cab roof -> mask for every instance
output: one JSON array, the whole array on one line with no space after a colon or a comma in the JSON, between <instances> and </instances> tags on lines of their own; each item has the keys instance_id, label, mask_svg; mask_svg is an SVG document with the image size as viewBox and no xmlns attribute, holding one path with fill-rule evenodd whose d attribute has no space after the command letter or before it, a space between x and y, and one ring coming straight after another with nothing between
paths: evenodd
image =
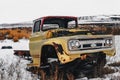
<instances>
[{"instance_id":1,"label":"cab roof","mask_svg":"<svg viewBox=\"0 0 120 80\"><path fill-rule=\"evenodd\" d=\"M40 18L33 20L36 21L43 19L52 18L64 18L69 19L67 18L72 18L77 20L77 17L73 16L43 16L45 17L40 17Z\"/></svg>"}]
</instances>

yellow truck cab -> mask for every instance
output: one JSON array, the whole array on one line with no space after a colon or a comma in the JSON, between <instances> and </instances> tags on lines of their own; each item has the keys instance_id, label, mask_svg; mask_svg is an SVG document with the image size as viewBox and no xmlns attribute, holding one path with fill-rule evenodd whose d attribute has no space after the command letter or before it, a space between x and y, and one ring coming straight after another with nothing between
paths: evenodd
<instances>
[{"instance_id":1,"label":"yellow truck cab","mask_svg":"<svg viewBox=\"0 0 120 80\"><path fill-rule=\"evenodd\" d=\"M49 72L49 68L50 69L54 70L55 65L54 62L56 63L60 70L62 70L66 72L70 72L74 74L76 76L81 73L88 75L88 73L92 74L92 73L97 75L101 74L100 69L103 68L106 63L106 56L114 56L115 54L115 47L114 38L112 35L104 34L97 34L97 32L93 31L86 30L80 29L78 27L77 17L69 16L45 16L47 17L42 17L38 19L34 20L33 32L32 33L30 39L30 44L29 42L30 50L30 54L32 57L33 61L30 65L34 67L37 67L44 70L47 74Z\"/></svg>"}]
</instances>

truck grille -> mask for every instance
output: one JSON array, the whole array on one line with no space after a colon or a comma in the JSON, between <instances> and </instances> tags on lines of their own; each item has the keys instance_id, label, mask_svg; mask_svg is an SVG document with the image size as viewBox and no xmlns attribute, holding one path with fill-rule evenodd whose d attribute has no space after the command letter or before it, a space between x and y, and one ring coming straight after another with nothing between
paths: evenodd
<instances>
[{"instance_id":1,"label":"truck grille","mask_svg":"<svg viewBox=\"0 0 120 80\"><path fill-rule=\"evenodd\" d=\"M83 50L97 49L108 48L112 47L110 46L112 45L106 45L105 39L106 40L105 38L92 38L90 39L79 39L80 45L81 43L81 48L78 49Z\"/></svg>"}]
</instances>

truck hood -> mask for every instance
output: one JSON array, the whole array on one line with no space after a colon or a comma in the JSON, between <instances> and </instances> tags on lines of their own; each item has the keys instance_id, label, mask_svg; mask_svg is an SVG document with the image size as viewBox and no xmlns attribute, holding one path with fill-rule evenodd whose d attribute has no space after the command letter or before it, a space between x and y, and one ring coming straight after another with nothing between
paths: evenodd
<instances>
[{"instance_id":1,"label":"truck hood","mask_svg":"<svg viewBox=\"0 0 120 80\"><path fill-rule=\"evenodd\" d=\"M50 35L49 36L49 38L60 37L74 36L77 35L100 35L104 33L100 33L93 31L86 30L74 29L53 29L55 30L50 30L46 31L46 36Z\"/></svg>"}]
</instances>

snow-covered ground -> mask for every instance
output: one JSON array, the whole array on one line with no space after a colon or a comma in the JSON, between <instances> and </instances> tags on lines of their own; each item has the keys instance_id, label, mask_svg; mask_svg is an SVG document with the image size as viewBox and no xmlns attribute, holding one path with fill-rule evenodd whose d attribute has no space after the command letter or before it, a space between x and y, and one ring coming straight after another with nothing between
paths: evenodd
<instances>
[{"instance_id":1,"label":"snow-covered ground","mask_svg":"<svg viewBox=\"0 0 120 80\"><path fill-rule=\"evenodd\" d=\"M110 63L119 62L120 60L120 36L115 36L115 43L116 51L116 55L112 57L107 57L107 58L108 62L107 60L108 64Z\"/></svg>"},{"instance_id":2,"label":"snow-covered ground","mask_svg":"<svg viewBox=\"0 0 120 80\"><path fill-rule=\"evenodd\" d=\"M23 40L25 39L21 40L18 42L13 42L12 40L8 40L0 41L0 76L0 80L36 80L32 78L35 78L35 76L32 76L30 72L26 71L27 64L29 63L28 61L24 60L23 59L18 57L14 55L12 54L14 54L14 50L19 50L24 49L22 50L26 49L24 50L29 50L28 43L30 42L27 40ZM11 49L1 49L3 46L10 46L13 48Z\"/></svg>"},{"instance_id":3,"label":"snow-covered ground","mask_svg":"<svg viewBox=\"0 0 120 80\"><path fill-rule=\"evenodd\" d=\"M19 42L14 42L10 40L8 40L0 41L0 80L37 80L37 77L34 75L33 75L25 69L27 65L28 61L22 59L18 57L13 55L13 50L20 50L22 49L29 50L29 45L28 47L29 41L29 40L22 39L24 40L20 40ZM111 63L118 62L120 61L120 36L115 36L116 51L116 55L113 57L107 57L107 63ZM119 71L118 71L114 73L105 75L104 78L97 78L89 79L89 80L120 80L120 72L120 67L110 67L113 68L117 68ZM12 46L13 49L2 49L1 50L2 46ZM80 79L75 79L78 80L88 80L88 79L89 78L85 77Z\"/></svg>"},{"instance_id":4,"label":"snow-covered ground","mask_svg":"<svg viewBox=\"0 0 120 80\"><path fill-rule=\"evenodd\" d=\"M6 51L0 51L0 80L32 80L32 78L31 74L27 71L25 69L27 65L26 65L28 62L19 58L19 57L14 56L12 52L8 50L4 50Z\"/></svg>"},{"instance_id":5,"label":"snow-covered ground","mask_svg":"<svg viewBox=\"0 0 120 80\"><path fill-rule=\"evenodd\" d=\"M29 40L25 39L22 39L17 42L12 42L14 41L10 40L5 39L7 40L1 40L0 43L0 48L1 50L2 46L13 46L11 47L15 50L29 50Z\"/></svg>"}]
</instances>

